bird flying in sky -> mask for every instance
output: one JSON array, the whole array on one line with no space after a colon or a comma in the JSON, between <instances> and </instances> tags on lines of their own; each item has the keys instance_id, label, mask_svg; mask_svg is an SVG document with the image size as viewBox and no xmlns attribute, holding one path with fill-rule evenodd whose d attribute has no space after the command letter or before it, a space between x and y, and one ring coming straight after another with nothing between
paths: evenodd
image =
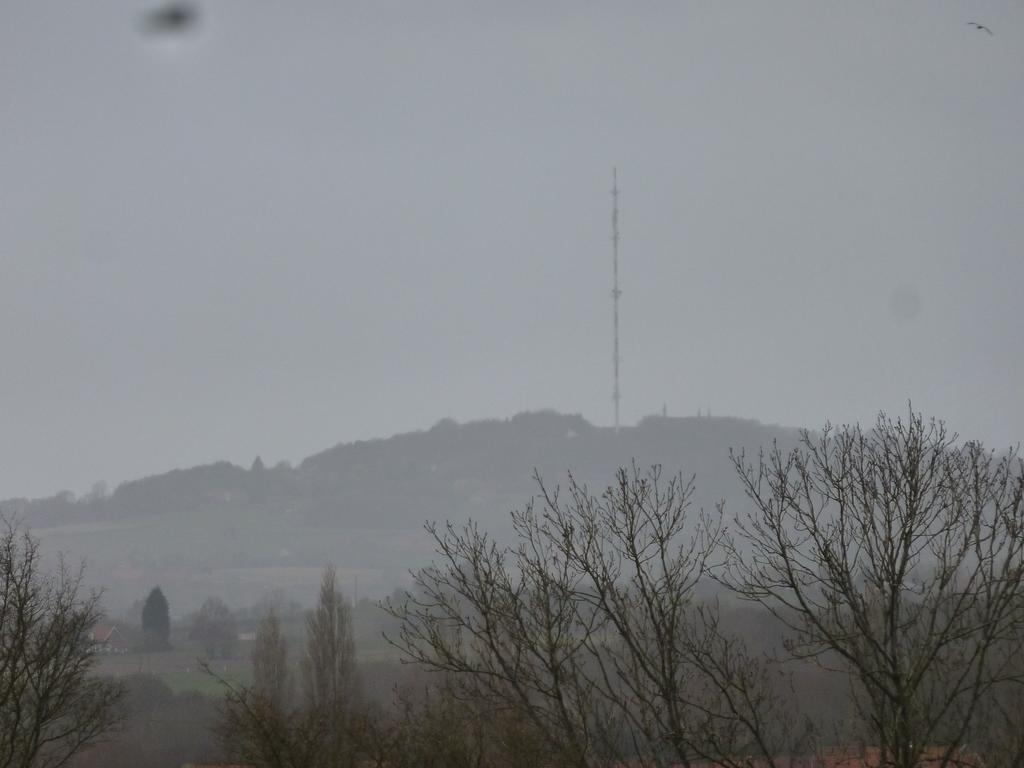
<instances>
[{"instance_id":1,"label":"bird flying in sky","mask_svg":"<svg viewBox=\"0 0 1024 768\"><path fill-rule=\"evenodd\" d=\"M965 25L971 26L977 29L985 32L991 36L994 35L991 29L984 25L974 21L968 21Z\"/></svg>"}]
</instances>

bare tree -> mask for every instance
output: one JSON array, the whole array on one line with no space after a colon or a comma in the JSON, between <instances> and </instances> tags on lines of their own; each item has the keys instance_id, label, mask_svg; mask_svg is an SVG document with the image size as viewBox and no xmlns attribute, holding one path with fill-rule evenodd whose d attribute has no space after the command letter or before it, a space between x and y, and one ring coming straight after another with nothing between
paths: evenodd
<instances>
[{"instance_id":1,"label":"bare tree","mask_svg":"<svg viewBox=\"0 0 1024 768\"><path fill-rule=\"evenodd\" d=\"M1024 473L1016 453L998 457L975 442L961 443L939 423L911 413L905 421L880 415L873 429L827 427L819 436L804 431L800 445L787 455L776 449L762 454L754 466L740 453L732 458L754 510L736 518L726 569L718 577L738 595L764 606L792 632L787 647L791 655L849 675L862 739L880 748L883 766L914 768L940 744L939 766L957 763L973 746L971 736L983 703L997 687L1015 683L1020 672L1010 664L1024 649L1022 602L1024 557Z\"/></svg>"},{"instance_id":2,"label":"bare tree","mask_svg":"<svg viewBox=\"0 0 1024 768\"><path fill-rule=\"evenodd\" d=\"M349 765L355 760L351 735L352 715L358 697L354 639L350 606L338 589L335 568L329 565L323 572L318 603L307 617L306 650L300 664L307 710L319 716L325 724L326 736L325 752L327 765L332 767Z\"/></svg>"},{"instance_id":3,"label":"bare tree","mask_svg":"<svg viewBox=\"0 0 1024 768\"><path fill-rule=\"evenodd\" d=\"M322 717L301 708L282 707L263 691L256 687L243 685L218 675L207 663L203 662L203 669L222 684L225 692L220 721L215 729L223 748L232 759L260 768L306 768L323 765L325 752L324 745L327 735L326 722Z\"/></svg>"},{"instance_id":4,"label":"bare tree","mask_svg":"<svg viewBox=\"0 0 1024 768\"><path fill-rule=\"evenodd\" d=\"M633 756L654 762L713 760L730 767L776 756L790 734L788 718L763 662L721 629L715 605L695 603L695 591L720 537L720 510L687 522L693 485L677 475L664 482L658 467L643 475L636 468L619 470L615 484L596 497L570 477L566 502L539 479L541 503L511 513L517 544L502 548L471 523L463 528L430 526L441 562L414 573L415 587L401 604L385 603L385 608L402 621L400 634L391 641L413 660L452 675L461 690L479 700L525 713L563 765L589 766Z\"/></svg>"},{"instance_id":5,"label":"bare tree","mask_svg":"<svg viewBox=\"0 0 1024 768\"><path fill-rule=\"evenodd\" d=\"M225 692L220 719L216 731L223 748L232 759L262 768L302 768L319 765L324 752L323 743L326 736L326 720L317 713L295 706L292 700L293 680L287 661L287 643L276 615L272 609L259 625L252 653L253 685L243 685L218 674L204 661L203 669L222 684Z\"/></svg>"},{"instance_id":6,"label":"bare tree","mask_svg":"<svg viewBox=\"0 0 1024 768\"><path fill-rule=\"evenodd\" d=\"M980 704L975 724L972 728L969 751L983 757L986 768L1024 768L1024 730L1021 726L1022 716L1024 712L1024 685L1019 684L1019 678L995 686ZM1018 656L1013 663L1019 674L1024 670L1024 660Z\"/></svg>"},{"instance_id":7,"label":"bare tree","mask_svg":"<svg viewBox=\"0 0 1024 768\"><path fill-rule=\"evenodd\" d=\"M43 573L39 543L15 523L5 520L0 542L0 768L57 768L115 726L119 719L120 685L90 676L95 661L90 649L89 631L100 618L99 594L83 590L83 569L72 570L61 560L54 572Z\"/></svg>"},{"instance_id":8,"label":"bare tree","mask_svg":"<svg viewBox=\"0 0 1024 768\"><path fill-rule=\"evenodd\" d=\"M221 657L230 657L237 646L237 626L229 608L220 598L211 597L206 599L193 619L193 624L189 632L189 639L201 643L207 656L212 658Z\"/></svg>"},{"instance_id":9,"label":"bare tree","mask_svg":"<svg viewBox=\"0 0 1024 768\"><path fill-rule=\"evenodd\" d=\"M722 507L689 520L694 484L677 474L664 481L659 466L642 475L636 468L618 470L615 483L597 497L570 479L566 503L541 483L543 508L539 514L520 516L516 525L528 541L541 537L554 543L579 578L575 596L582 610L601 616L600 631L586 633L586 646L592 657L592 689L629 728L633 752L686 764L695 759L731 766L769 763L797 746L793 701L783 702L774 677L763 659L749 652L742 641L722 627L716 603L696 599L696 591L722 538Z\"/></svg>"},{"instance_id":10,"label":"bare tree","mask_svg":"<svg viewBox=\"0 0 1024 768\"><path fill-rule=\"evenodd\" d=\"M317 606L307 616L307 644L301 667L307 705L322 712L330 712L340 718L346 717L355 697L357 685L355 662L355 650L350 606L338 589L335 567L329 566L324 569Z\"/></svg>"},{"instance_id":11,"label":"bare tree","mask_svg":"<svg viewBox=\"0 0 1024 768\"><path fill-rule=\"evenodd\" d=\"M462 696L470 698L481 707L523 713L542 735L559 764L583 767L594 764L593 743L594 718L587 680L578 670L585 659L585 635L592 629L579 619L572 596L572 576L565 561L554 562L554 551L542 541L534 552L525 543L516 550L502 549L473 523L458 529L449 523L444 529L428 524L442 561L415 573L416 588L400 604L389 601L383 607L402 621L398 636L390 639L407 657L432 669L448 673Z\"/></svg>"},{"instance_id":12,"label":"bare tree","mask_svg":"<svg viewBox=\"0 0 1024 768\"><path fill-rule=\"evenodd\" d=\"M245 685L223 678L205 664L203 668L225 686L225 697L221 722L218 731L223 746L232 757L252 765L270 768L338 768L355 764L356 752L352 730L357 691L354 644L349 606L337 589L334 567L324 569L318 604L307 616L306 648L300 663L304 694L301 702L293 702L291 673L287 665L287 645L276 616L272 611L260 624L252 657L254 685Z\"/></svg>"},{"instance_id":13,"label":"bare tree","mask_svg":"<svg viewBox=\"0 0 1024 768\"><path fill-rule=\"evenodd\" d=\"M253 673L253 687L267 702L270 706L283 712L291 704L292 690L292 683L287 660L288 651L287 642L282 633L279 619L272 608L265 618L260 622L251 656Z\"/></svg>"},{"instance_id":14,"label":"bare tree","mask_svg":"<svg viewBox=\"0 0 1024 768\"><path fill-rule=\"evenodd\" d=\"M428 685L421 689L396 689L394 702L390 708L371 707L362 716L365 721L362 728L364 764L382 768L527 768L549 764L550 754L529 725L505 712L479 707L479 702L462 698L457 689L443 681L439 686Z\"/></svg>"}]
</instances>

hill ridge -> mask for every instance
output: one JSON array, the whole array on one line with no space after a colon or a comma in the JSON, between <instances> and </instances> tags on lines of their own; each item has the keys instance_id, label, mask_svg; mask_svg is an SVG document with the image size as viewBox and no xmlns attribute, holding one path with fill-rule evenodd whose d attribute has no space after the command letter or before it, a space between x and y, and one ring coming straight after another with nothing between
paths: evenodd
<instances>
[{"instance_id":1,"label":"hill ridge","mask_svg":"<svg viewBox=\"0 0 1024 768\"><path fill-rule=\"evenodd\" d=\"M314 583L316 570L328 561L358 573L363 590L401 582L408 567L430 560L433 550L421 531L424 521L472 518L499 535L508 528L508 511L526 504L537 491L534 471L552 485L562 482L568 472L597 492L613 480L615 470L634 461L642 467L660 463L666 472L696 475L695 506L709 507L722 499L742 499L728 455L729 448L756 449L777 440L783 447L795 442L797 430L734 417L648 417L619 431L592 424L578 414L531 410L508 418L465 422L443 419L429 428L378 439L342 442L304 458L298 465L253 463L249 469L224 461L179 469L122 483L111 494L8 501L2 507L43 533L46 546L90 561L88 573L115 595L147 583L160 583L167 591L175 584L248 594L275 586Z\"/></svg>"}]
</instances>

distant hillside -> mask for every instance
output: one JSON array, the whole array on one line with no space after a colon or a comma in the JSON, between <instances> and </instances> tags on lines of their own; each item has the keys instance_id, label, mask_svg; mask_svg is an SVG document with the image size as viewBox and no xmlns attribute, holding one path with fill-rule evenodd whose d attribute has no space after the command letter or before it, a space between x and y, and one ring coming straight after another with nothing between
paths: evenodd
<instances>
[{"instance_id":1,"label":"distant hillside","mask_svg":"<svg viewBox=\"0 0 1024 768\"><path fill-rule=\"evenodd\" d=\"M494 531L505 530L508 511L525 503L536 491L534 470L552 484L563 481L568 471L598 491L612 479L615 469L634 460L642 467L658 462L667 471L697 476L697 503L707 506L722 498L743 504L727 455L730 448L758 449L775 441L792 446L797 431L734 418L649 418L619 431L592 426L580 416L535 411L508 419L460 424L445 419L426 431L339 445L308 458L296 467L283 464L268 469L257 459L249 469L222 462L124 483L108 496L7 500L2 509L21 515L48 546L88 559L88 577L107 586L111 604L128 603L158 582L182 611L213 593L238 601L252 600L274 586L297 594L313 585L319 566L331 560L366 589L379 592L402 582L406 570L429 560L432 552L421 531L424 520L475 518Z\"/></svg>"}]
</instances>

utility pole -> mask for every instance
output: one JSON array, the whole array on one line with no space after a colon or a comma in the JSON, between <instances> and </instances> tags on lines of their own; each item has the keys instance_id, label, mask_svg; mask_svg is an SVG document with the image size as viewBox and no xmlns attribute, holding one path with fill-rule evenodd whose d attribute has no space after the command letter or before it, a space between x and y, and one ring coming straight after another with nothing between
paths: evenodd
<instances>
[{"instance_id":1,"label":"utility pole","mask_svg":"<svg viewBox=\"0 0 1024 768\"><path fill-rule=\"evenodd\" d=\"M614 403L614 421L615 433L619 434L620 422L620 402L621 396L619 382L620 357L619 352L619 300L621 293L618 284L618 252L619 240L618 217L618 203L617 168L613 167L613 187L611 192L613 200L612 221L613 271L613 288L612 292L613 304L613 360L614 382L612 399Z\"/></svg>"}]
</instances>

